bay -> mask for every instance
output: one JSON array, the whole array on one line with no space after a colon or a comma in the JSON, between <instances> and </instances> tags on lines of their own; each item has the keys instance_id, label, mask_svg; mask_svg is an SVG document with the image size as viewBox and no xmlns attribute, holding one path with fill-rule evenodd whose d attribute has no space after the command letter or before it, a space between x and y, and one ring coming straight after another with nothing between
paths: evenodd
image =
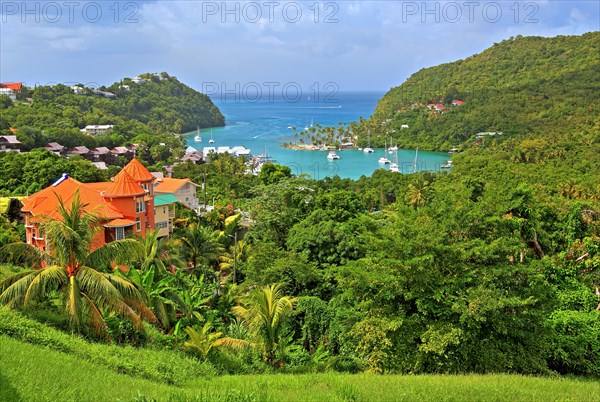
<instances>
[{"instance_id":1,"label":"bay","mask_svg":"<svg viewBox=\"0 0 600 402\"><path fill-rule=\"evenodd\" d=\"M327 152L319 151L295 150L282 148L282 144L293 141L295 131L300 131L311 125L331 126L358 121L360 117L369 118L383 93L379 92L344 92L317 98L305 96L300 99L291 99L280 96L271 98L264 97L258 100L246 99L240 96L233 96L227 99L212 99L226 117L226 126L201 130L202 142L194 142L195 132L185 134L188 145L202 151L203 147L214 146L244 146L250 149L253 155L259 155L265 152L275 159L277 163L291 167L293 175L306 174L315 179L321 179L337 175L343 178L356 179L363 175L370 176L376 169L389 169L389 165L380 165L377 160L385 154L383 148L375 149L374 153L366 154L359 150L346 150L336 151L341 159L333 161L327 160ZM418 155L417 170L438 170L449 158L448 153L419 151ZM412 173L416 150L398 150L398 162L401 173ZM211 133L215 143L209 144ZM385 155L391 159L392 155Z\"/></svg>"}]
</instances>

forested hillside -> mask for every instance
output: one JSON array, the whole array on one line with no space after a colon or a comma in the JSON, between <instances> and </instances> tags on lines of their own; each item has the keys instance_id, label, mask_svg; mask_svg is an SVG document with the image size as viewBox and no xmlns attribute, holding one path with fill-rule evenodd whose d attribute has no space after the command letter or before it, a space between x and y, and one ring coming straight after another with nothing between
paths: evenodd
<instances>
[{"instance_id":1,"label":"forested hillside","mask_svg":"<svg viewBox=\"0 0 600 402\"><path fill-rule=\"evenodd\" d=\"M479 132L503 132L502 138L538 138L551 144L562 141L597 142L600 129L600 105L598 101L600 90L600 31L578 36L560 36L551 38L518 36L495 44L481 53L465 59L420 70L399 86L392 89L381 99L372 118L357 130L365 145L367 129L371 131L372 143L379 146L392 135L400 147L436 150L446 150L461 145ZM430 104L441 104L444 108L443 114L426 106ZM451 105L454 99L465 103L459 106Z\"/></svg>"},{"instance_id":2,"label":"forested hillside","mask_svg":"<svg viewBox=\"0 0 600 402\"><path fill-rule=\"evenodd\" d=\"M198 92L165 73L160 74L141 74L141 83L136 83L129 79L95 90L81 86L81 94L75 94L73 89L64 85L40 86L25 92L17 102L11 102L6 96L0 104L0 133L9 134L8 128L12 127L17 129L17 137L23 144L23 150L28 150L55 141L67 147L84 145L88 147L103 146L111 147L139 143L145 144L149 148L162 142L172 147L183 146L172 134L190 131L199 127L224 126L224 117L207 95ZM112 132L108 135L92 137L79 131L87 125L114 125ZM116 96L106 97L108 91Z\"/></svg>"}]
</instances>

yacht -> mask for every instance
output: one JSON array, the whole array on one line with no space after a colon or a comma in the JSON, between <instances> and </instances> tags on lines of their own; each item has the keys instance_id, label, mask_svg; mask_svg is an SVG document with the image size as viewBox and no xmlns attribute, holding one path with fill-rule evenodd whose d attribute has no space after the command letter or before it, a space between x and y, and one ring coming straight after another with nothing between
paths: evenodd
<instances>
[{"instance_id":1,"label":"yacht","mask_svg":"<svg viewBox=\"0 0 600 402\"><path fill-rule=\"evenodd\" d=\"M194 138L194 141L197 142L202 142L202 139L200 135L199 136L200 132L199 127L197 127L197 134Z\"/></svg>"},{"instance_id":2,"label":"yacht","mask_svg":"<svg viewBox=\"0 0 600 402\"><path fill-rule=\"evenodd\" d=\"M390 165L390 169L388 169L392 172L396 172L398 173L400 172L398 162L398 154L396 149L394 152L394 163L393 161Z\"/></svg>"},{"instance_id":3,"label":"yacht","mask_svg":"<svg viewBox=\"0 0 600 402\"><path fill-rule=\"evenodd\" d=\"M327 159L332 160L339 160L340 158L338 154L334 151L330 151L328 155L327 154Z\"/></svg>"},{"instance_id":4,"label":"yacht","mask_svg":"<svg viewBox=\"0 0 600 402\"><path fill-rule=\"evenodd\" d=\"M392 154L398 150L398 149L397 145L392 146L392 143L393 139L394 138L390 137L390 147L388 149L388 153L391 154Z\"/></svg>"},{"instance_id":5,"label":"yacht","mask_svg":"<svg viewBox=\"0 0 600 402\"><path fill-rule=\"evenodd\" d=\"M363 149L363 152L366 153L373 153L374 151L370 146L370 132L369 130L368 137L368 146Z\"/></svg>"},{"instance_id":6,"label":"yacht","mask_svg":"<svg viewBox=\"0 0 600 402\"><path fill-rule=\"evenodd\" d=\"M446 169L451 169L452 167L452 161L450 160L449 159L446 163L441 165L440 168L443 169L448 170Z\"/></svg>"},{"instance_id":7,"label":"yacht","mask_svg":"<svg viewBox=\"0 0 600 402\"><path fill-rule=\"evenodd\" d=\"M209 141L210 144L216 143L215 142L212 135L212 128L211 131L211 137Z\"/></svg>"},{"instance_id":8,"label":"yacht","mask_svg":"<svg viewBox=\"0 0 600 402\"><path fill-rule=\"evenodd\" d=\"M384 147L384 156L380 157L378 161L379 164L390 164L390 160L386 157L387 149L387 142Z\"/></svg>"}]
</instances>

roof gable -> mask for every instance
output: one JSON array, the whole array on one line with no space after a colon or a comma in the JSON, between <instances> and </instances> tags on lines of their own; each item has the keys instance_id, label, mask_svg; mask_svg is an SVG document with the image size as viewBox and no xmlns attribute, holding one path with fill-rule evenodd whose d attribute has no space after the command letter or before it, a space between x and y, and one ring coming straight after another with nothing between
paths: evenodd
<instances>
[{"instance_id":1,"label":"roof gable","mask_svg":"<svg viewBox=\"0 0 600 402\"><path fill-rule=\"evenodd\" d=\"M139 161L135 157L124 167L123 171L127 172L135 181L140 182L144 182L153 181L154 177Z\"/></svg>"}]
</instances>

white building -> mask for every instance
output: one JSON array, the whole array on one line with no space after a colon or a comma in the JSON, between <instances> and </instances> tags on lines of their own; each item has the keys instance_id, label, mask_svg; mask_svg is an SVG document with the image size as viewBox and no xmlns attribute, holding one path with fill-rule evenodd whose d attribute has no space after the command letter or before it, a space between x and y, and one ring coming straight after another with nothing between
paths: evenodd
<instances>
[{"instance_id":1,"label":"white building","mask_svg":"<svg viewBox=\"0 0 600 402\"><path fill-rule=\"evenodd\" d=\"M98 135L105 134L111 131L114 126L115 125L88 125L83 129L79 130L89 135L94 136Z\"/></svg>"},{"instance_id":2,"label":"white building","mask_svg":"<svg viewBox=\"0 0 600 402\"><path fill-rule=\"evenodd\" d=\"M16 95L12 89L8 88L0 88L0 96L4 95L8 96L11 100L15 101L16 99Z\"/></svg>"}]
</instances>

